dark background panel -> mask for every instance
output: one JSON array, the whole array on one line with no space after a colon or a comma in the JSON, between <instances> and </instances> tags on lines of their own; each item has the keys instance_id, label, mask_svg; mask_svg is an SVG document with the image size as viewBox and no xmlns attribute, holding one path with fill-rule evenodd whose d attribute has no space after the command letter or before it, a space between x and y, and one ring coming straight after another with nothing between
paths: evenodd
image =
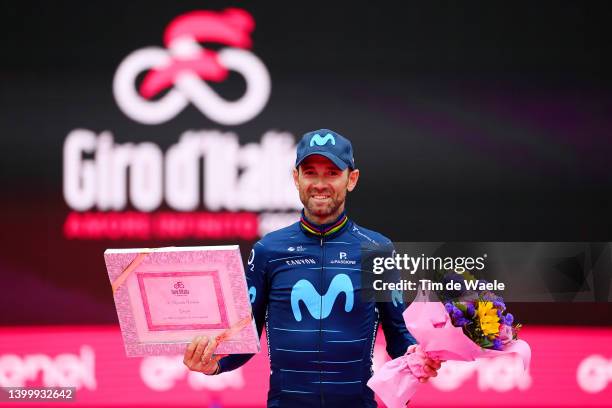
<instances>
[{"instance_id":1,"label":"dark background panel","mask_svg":"<svg viewBox=\"0 0 612 408\"><path fill-rule=\"evenodd\" d=\"M69 209L62 196L62 147L67 134L75 128L112 131L117 143L152 141L167 150L186 129L222 129L237 133L241 143L256 142L270 128L298 135L315 128L330 127L351 138L362 177L356 191L349 196L348 213L360 224L379 231L397 241L611 241L612 93L609 57L611 49L608 6L602 2L263 2L46 2L6 2L2 4L0 83L1 185L0 218L0 271L9 284L35 294L17 310L0 314L0 324L105 323L116 319L101 255L105 247L170 245L166 242L67 241L60 230ZM133 122L120 111L112 95L112 79L118 65L131 51L148 46L161 47L164 28L176 15L193 10L220 10L232 6L246 8L256 20L253 51L266 65L272 77L272 94L264 112L245 124L228 127L215 124L191 105L167 123L153 126ZM528 322L558 324L610 324L610 304L596 305L538 305L545 313L532 315L529 305L516 305ZM229 99L239 97L245 86L239 74L213 87ZM4 311L19 298L8 297L0 301ZM180 241L177 245L231 243ZM239 242L245 254L253 242ZM43 314L33 312L46 304Z\"/></svg>"}]
</instances>

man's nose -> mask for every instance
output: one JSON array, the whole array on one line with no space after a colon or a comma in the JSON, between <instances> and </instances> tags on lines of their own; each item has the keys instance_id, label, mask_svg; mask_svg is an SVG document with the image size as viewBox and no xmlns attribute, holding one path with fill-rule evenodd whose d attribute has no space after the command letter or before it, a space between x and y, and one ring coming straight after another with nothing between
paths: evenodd
<instances>
[{"instance_id":1,"label":"man's nose","mask_svg":"<svg viewBox=\"0 0 612 408\"><path fill-rule=\"evenodd\" d=\"M326 179L322 176L318 176L314 181L313 179L313 188L323 190L327 188L327 183Z\"/></svg>"}]
</instances>

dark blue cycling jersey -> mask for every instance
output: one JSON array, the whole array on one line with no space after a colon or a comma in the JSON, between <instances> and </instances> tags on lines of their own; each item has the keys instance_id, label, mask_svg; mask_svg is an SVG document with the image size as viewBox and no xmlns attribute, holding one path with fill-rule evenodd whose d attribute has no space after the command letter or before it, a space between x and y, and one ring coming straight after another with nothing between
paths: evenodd
<instances>
[{"instance_id":1,"label":"dark blue cycling jersey","mask_svg":"<svg viewBox=\"0 0 612 408\"><path fill-rule=\"evenodd\" d=\"M362 299L360 263L362 244L392 249L391 242L384 236L356 225L343 213L336 221L323 225L316 225L303 218L294 224L266 235L254 245L248 260L246 275L255 319L259 336L265 323L271 367L270 386L268 397L268 407L325 406L333 407L349 403L346 407L375 407L374 393L365 385L372 374L372 356L378 325L381 321L389 355L394 358L404 354L408 346L416 342L406 329L401 313L406 308L402 302L375 302ZM220 360L220 372L230 371L246 363L254 355L231 355Z\"/></svg>"}]
</instances>

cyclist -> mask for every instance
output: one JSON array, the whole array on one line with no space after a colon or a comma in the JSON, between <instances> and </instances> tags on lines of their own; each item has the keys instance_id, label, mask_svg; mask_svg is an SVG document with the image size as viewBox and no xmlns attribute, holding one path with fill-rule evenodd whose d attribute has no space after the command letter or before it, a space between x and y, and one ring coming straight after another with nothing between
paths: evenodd
<instances>
[{"instance_id":1,"label":"cyclist","mask_svg":"<svg viewBox=\"0 0 612 408\"><path fill-rule=\"evenodd\" d=\"M249 257L246 274L256 325L260 335L265 325L271 367L270 386L268 396L268 407L327 406L375 407L374 392L365 385L372 374L372 357L378 325L382 325L389 355L393 358L401 357L415 340L406 329L402 316L405 306L401 301L387 302L365 301L361 295L361 252L363 244L393 250L389 238L360 226L346 216L345 201L347 193L353 191L359 178L350 141L332 130L322 129L305 134L298 144L293 178L304 206L300 221L266 235L254 245ZM247 362L253 355L214 356L216 341L197 337L186 349L184 362L190 369L212 375L234 370ZM440 362L426 360L424 381L437 374Z\"/></svg>"}]
</instances>

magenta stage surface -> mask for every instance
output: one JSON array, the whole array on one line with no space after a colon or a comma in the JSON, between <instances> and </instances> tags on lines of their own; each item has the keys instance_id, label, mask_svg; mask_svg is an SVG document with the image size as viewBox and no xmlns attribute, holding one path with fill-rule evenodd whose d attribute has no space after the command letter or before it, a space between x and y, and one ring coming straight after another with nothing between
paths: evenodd
<instances>
[{"instance_id":1,"label":"magenta stage surface","mask_svg":"<svg viewBox=\"0 0 612 408\"><path fill-rule=\"evenodd\" d=\"M0 386L77 386L76 401L65 405L74 407L82 406L133 407L137 406L174 407L214 406L219 407L265 407L269 375L266 347L263 343L261 352L239 370L212 377L188 371L182 362L182 356L161 356L138 358L126 358L118 325L86 326L8 327L0 329ZM531 326L523 330L521 337L530 343L533 353L530 373L524 374L520 359L508 356L472 363L447 362L442 366L439 377L422 387L411 405L415 407L469 407L494 405L498 407L609 407L612 395L612 329L596 328ZM375 367L386 361L384 338L380 332L375 349ZM56 401L49 406L60 406ZM14 406L13 402L0 404Z\"/></svg>"}]
</instances>

